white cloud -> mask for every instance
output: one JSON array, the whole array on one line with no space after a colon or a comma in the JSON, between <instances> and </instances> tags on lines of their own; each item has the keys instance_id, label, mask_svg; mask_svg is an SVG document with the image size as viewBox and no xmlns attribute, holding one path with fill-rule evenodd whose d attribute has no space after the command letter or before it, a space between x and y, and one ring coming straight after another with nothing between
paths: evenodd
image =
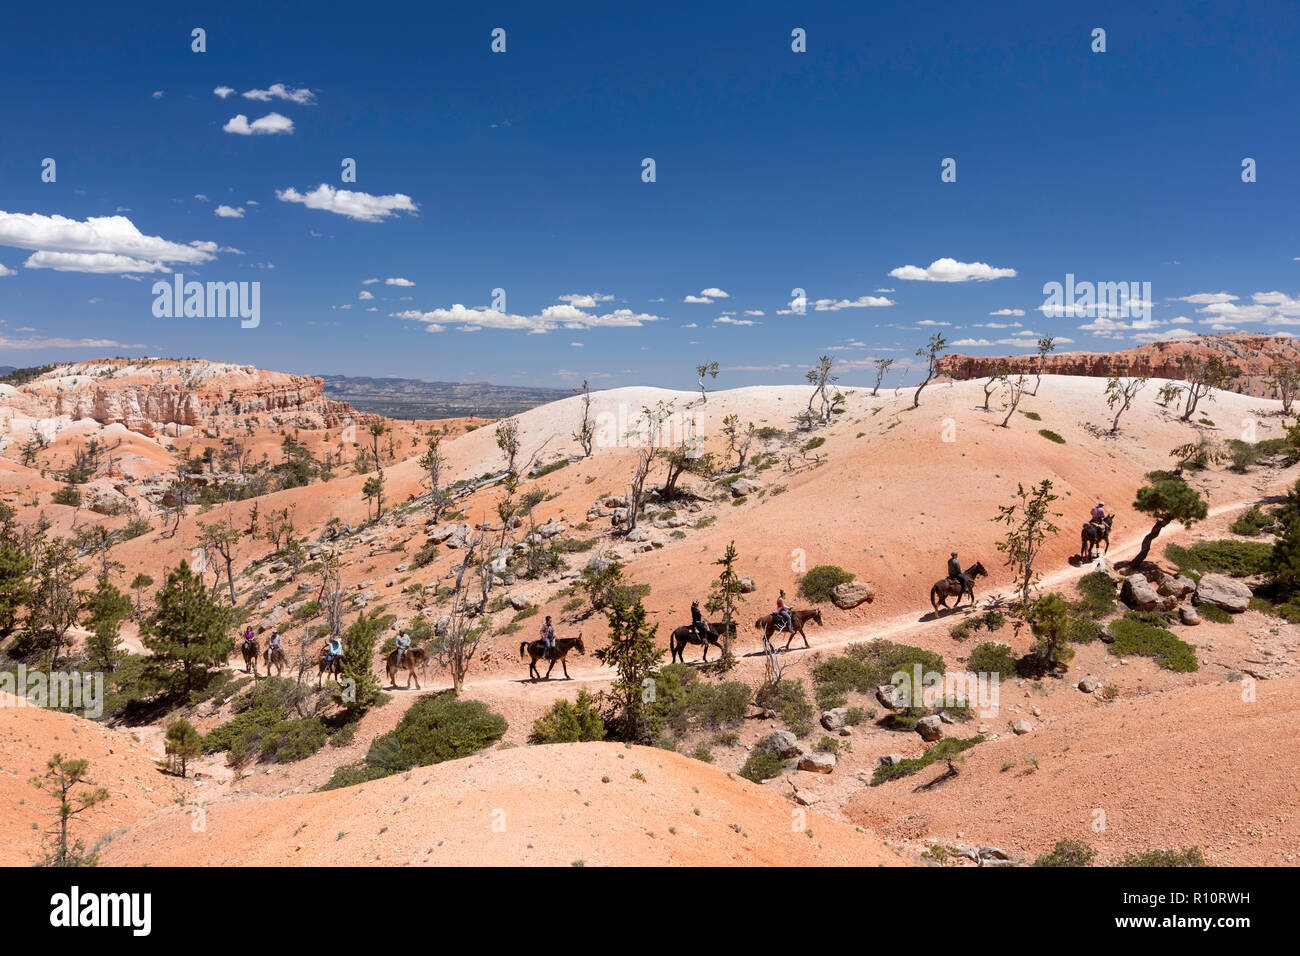
<instances>
[{"instance_id":1,"label":"white cloud","mask_svg":"<svg viewBox=\"0 0 1300 956\"><path fill-rule=\"evenodd\" d=\"M911 265L907 265L891 270L889 275L895 278L916 281L949 282L984 281L1006 277L1015 277L1017 274L1015 269L993 267L985 263L966 263L945 257L936 260L924 269Z\"/></svg>"},{"instance_id":2,"label":"white cloud","mask_svg":"<svg viewBox=\"0 0 1300 956\"><path fill-rule=\"evenodd\" d=\"M157 90L151 94L152 98L156 100L163 98L165 91Z\"/></svg>"},{"instance_id":3,"label":"white cloud","mask_svg":"<svg viewBox=\"0 0 1300 956\"><path fill-rule=\"evenodd\" d=\"M359 300L374 300L374 295L370 292L366 290L362 290L359 295Z\"/></svg>"},{"instance_id":4,"label":"white cloud","mask_svg":"<svg viewBox=\"0 0 1300 956\"><path fill-rule=\"evenodd\" d=\"M558 297L558 301L566 302L578 308L595 308L600 302L611 301L615 298L612 294L566 294Z\"/></svg>"},{"instance_id":5,"label":"white cloud","mask_svg":"<svg viewBox=\"0 0 1300 956\"><path fill-rule=\"evenodd\" d=\"M109 339L84 338L80 339L58 338L39 338L17 339L0 334L0 348L11 349L77 348L116 348L133 350L147 348L143 345L128 344Z\"/></svg>"},{"instance_id":6,"label":"white cloud","mask_svg":"<svg viewBox=\"0 0 1300 956\"><path fill-rule=\"evenodd\" d=\"M765 314L764 310L745 310L744 313L745 315L754 316L760 316Z\"/></svg>"},{"instance_id":7,"label":"white cloud","mask_svg":"<svg viewBox=\"0 0 1300 956\"><path fill-rule=\"evenodd\" d=\"M662 321L664 317L618 309L603 315L589 313L568 304L547 307L535 315L521 315L504 313L488 308L468 308L459 303L447 308L439 308L427 312L411 311L394 313L394 317L426 323L430 332L440 332L453 325L464 331L478 331L482 329L493 329L521 331L537 334L559 329L581 329L603 327L639 327L649 322Z\"/></svg>"},{"instance_id":8,"label":"white cloud","mask_svg":"<svg viewBox=\"0 0 1300 956\"><path fill-rule=\"evenodd\" d=\"M314 103L315 95L310 89L291 89L280 83L275 83L265 90L255 89L244 92L242 96L248 99L263 102L267 102L274 98L290 101L300 105L310 105Z\"/></svg>"},{"instance_id":9,"label":"white cloud","mask_svg":"<svg viewBox=\"0 0 1300 956\"><path fill-rule=\"evenodd\" d=\"M951 325L951 323L933 320L919 320L916 325L923 326L942 326L946 327Z\"/></svg>"},{"instance_id":10,"label":"white cloud","mask_svg":"<svg viewBox=\"0 0 1300 956\"><path fill-rule=\"evenodd\" d=\"M989 313L988 314L992 316L1007 316L1022 317L1026 314L1024 310L1020 309L1003 308Z\"/></svg>"},{"instance_id":11,"label":"white cloud","mask_svg":"<svg viewBox=\"0 0 1300 956\"><path fill-rule=\"evenodd\" d=\"M815 300L812 304L815 311L837 311L850 308L884 307L895 305L894 301L886 297L863 295L854 300L840 299L841 300L825 299Z\"/></svg>"},{"instance_id":12,"label":"white cloud","mask_svg":"<svg viewBox=\"0 0 1300 956\"><path fill-rule=\"evenodd\" d=\"M698 328L698 323L692 322L690 323L686 323L680 327L690 329Z\"/></svg>"},{"instance_id":13,"label":"white cloud","mask_svg":"<svg viewBox=\"0 0 1300 956\"><path fill-rule=\"evenodd\" d=\"M894 288L878 288L874 290L876 293L880 293L884 294L893 293L896 291Z\"/></svg>"},{"instance_id":14,"label":"white cloud","mask_svg":"<svg viewBox=\"0 0 1300 956\"><path fill-rule=\"evenodd\" d=\"M714 325L750 326L754 326L761 323L746 319L742 320L735 319L728 316L721 316L714 320Z\"/></svg>"},{"instance_id":15,"label":"white cloud","mask_svg":"<svg viewBox=\"0 0 1300 956\"><path fill-rule=\"evenodd\" d=\"M0 262L0 277L4 277L17 275L17 271L9 268Z\"/></svg>"},{"instance_id":16,"label":"white cloud","mask_svg":"<svg viewBox=\"0 0 1300 956\"><path fill-rule=\"evenodd\" d=\"M729 298L729 294L721 289L714 287L704 288L698 295L688 295L684 297L683 302L693 304L708 304L717 299L724 298Z\"/></svg>"},{"instance_id":17,"label":"white cloud","mask_svg":"<svg viewBox=\"0 0 1300 956\"><path fill-rule=\"evenodd\" d=\"M370 278L361 281L363 285L368 285L377 283L381 281L379 278Z\"/></svg>"},{"instance_id":18,"label":"white cloud","mask_svg":"<svg viewBox=\"0 0 1300 956\"><path fill-rule=\"evenodd\" d=\"M292 134L294 128L292 120L278 113L273 112L250 123L244 114L238 114L226 123L222 130L228 133L247 136L256 135Z\"/></svg>"},{"instance_id":19,"label":"white cloud","mask_svg":"<svg viewBox=\"0 0 1300 956\"><path fill-rule=\"evenodd\" d=\"M390 286L407 287L411 287L416 284L412 281L401 277L385 278L385 284Z\"/></svg>"},{"instance_id":20,"label":"white cloud","mask_svg":"<svg viewBox=\"0 0 1300 956\"><path fill-rule=\"evenodd\" d=\"M236 91L232 88L227 86L218 86L213 91L215 95L224 100Z\"/></svg>"},{"instance_id":21,"label":"white cloud","mask_svg":"<svg viewBox=\"0 0 1300 956\"><path fill-rule=\"evenodd\" d=\"M980 328L991 328L995 329L1016 328L1022 327L1021 323L1016 322L1014 323L977 323L973 325L973 327Z\"/></svg>"},{"instance_id":22,"label":"white cloud","mask_svg":"<svg viewBox=\"0 0 1300 956\"><path fill-rule=\"evenodd\" d=\"M56 215L8 213L0 210L0 245L38 251L24 264L31 268L53 268L64 271L111 272L140 271L170 271L162 264L175 262L197 264L212 260L218 248L215 243L197 242L186 245L165 240L160 237L143 235L129 219L123 216L93 217L80 221ZM128 261L137 264L137 269L122 268ZM75 268L79 261L86 265L84 269Z\"/></svg>"},{"instance_id":23,"label":"white cloud","mask_svg":"<svg viewBox=\"0 0 1300 956\"><path fill-rule=\"evenodd\" d=\"M402 194L376 196L362 192L335 189L324 182L306 195L293 188L276 191L276 197L282 201L303 204L309 208L323 210L348 217L357 221L376 222L395 215L400 211L415 213L418 207L409 196Z\"/></svg>"},{"instance_id":24,"label":"white cloud","mask_svg":"<svg viewBox=\"0 0 1300 956\"><path fill-rule=\"evenodd\" d=\"M1181 297L1174 298L1174 301L1181 301L1199 305L1230 302L1238 300L1238 296L1232 295L1225 292L1217 293L1202 293Z\"/></svg>"},{"instance_id":25,"label":"white cloud","mask_svg":"<svg viewBox=\"0 0 1300 956\"><path fill-rule=\"evenodd\" d=\"M215 209L214 214L219 217L226 218L244 218L244 210L242 207L236 208L222 204Z\"/></svg>"}]
</instances>

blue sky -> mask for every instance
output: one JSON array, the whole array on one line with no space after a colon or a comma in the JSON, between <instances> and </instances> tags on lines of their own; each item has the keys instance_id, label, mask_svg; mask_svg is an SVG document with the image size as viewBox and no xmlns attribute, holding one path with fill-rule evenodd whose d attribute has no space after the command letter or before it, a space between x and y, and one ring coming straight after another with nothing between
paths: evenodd
<instances>
[{"instance_id":1,"label":"blue sky","mask_svg":"<svg viewBox=\"0 0 1300 956\"><path fill-rule=\"evenodd\" d=\"M546 385L692 384L695 363L720 361L718 387L796 381L821 353L834 355L847 383L870 381L873 357L906 358L935 331L974 355L1031 351L1038 334L1057 335L1061 349L1122 349L1163 336L1236 330L1290 332L1300 321L1300 140L1293 97L1300 86L1300 10L1294 3L1178 3L1135 12L1126 4L746 4L740 14L709 4L578 4L278 5L17 7L7 11L0 60L0 364L29 365L110 355L201 356L290 371ZM155 318L153 284L180 271L189 281L260 281L260 326L245 330L235 318ZM1045 282L1150 282L1150 313L1042 311ZM205 28L207 52L191 52L191 28ZM343 158L357 160L356 183L340 181ZM791 51L793 28L806 30L807 53ZM492 29L506 30L506 52L491 52ZM956 160L956 182L940 181L943 159ZM1106 29L1106 53L1091 51L1096 27ZM656 182L642 182L643 158L654 158ZM1241 181L1244 158L1256 161L1256 182ZM41 181L44 158L56 160L56 181Z\"/></svg>"}]
</instances>

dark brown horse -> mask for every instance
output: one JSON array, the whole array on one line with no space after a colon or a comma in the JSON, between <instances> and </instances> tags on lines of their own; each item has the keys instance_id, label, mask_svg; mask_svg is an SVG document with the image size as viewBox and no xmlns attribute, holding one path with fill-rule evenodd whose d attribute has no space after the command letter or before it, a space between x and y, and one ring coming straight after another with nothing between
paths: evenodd
<instances>
[{"instance_id":1,"label":"dark brown horse","mask_svg":"<svg viewBox=\"0 0 1300 956\"><path fill-rule=\"evenodd\" d=\"M421 687L416 673L417 668L423 669L428 662L428 652L423 648L408 648L404 655L399 669L397 661L397 650L395 649L387 655L386 662L387 675L391 687L397 688L396 679L400 669L405 669L408 675L405 689L409 689L413 677L418 691Z\"/></svg>"},{"instance_id":2,"label":"dark brown horse","mask_svg":"<svg viewBox=\"0 0 1300 956\"><path fill-rule=\"evenodd\" d=\"M1114 515L1106 515L1099 525L1091 521L1085 523L1081 529L1081 540L1080 557L1089 560L1093 558L1098 544L1104 542L1105 548L1103 553L1108 552L1109 544L1109 538Z\"/></svg>"},{"instance_id":3,"label":"dark brown horse","mask_svg":"<svg viewBox=\"0 0 1300 956\"><path fill-rule=\"evenodd\" d=\"M972 582L965 585L952 578L941 579L932 586L930 593L930 599L936 615L941 606L947 611L947 598L955 595L957 599L952 608L959 606L962 596L969 595L971 605L974 605L973 581L975 577L987 576L987 572L982 563L978 562L965 570L964 575Z\"/></svg>"},{"instance_id":4,"label":"dark brown horse","mask_svg":"<svg viewBox=\"0 0 1300 956\"><path fill-rule=\"evenodd\" d=\"M241 649L245 665L246 673L251 672L256 680L257 676L257 661L260 650L260 642L255 638L252 640L240 640Z\"/></svg>"},{"instance_id":5,"label":"dark brown horse","mask_svg":"<svg viewBox=\"0 0 1300 956\"><path fill-rule=\"evenodd\" d=\"M269 677L273 666L276 670L276 675L281 676L284 668L287 663L287 659L282 647L273 647L268 646L267 650L262 654L262 658L266 665L267 672Z\"/></svg>"},{"instance_id":6,"label":"dark brown horse","mask_svg":"<svg viewBox=\"0 0 1300 956\"><path fill-rule=\"evenodd\" d=\"M788 650L795 635L803 637L805 648L810 647L804 629L804 624L809 621L813 621L819 625L823 625L820 609L806 610L791 610L794 626L793 630L789 631L789 636L783 650ZM769 642L773 634L784 629L783 624L777 620L775 615L768 615L758 619L754 626L763 632L763 640L765 644Z\"/></svg>"},{"instance_id":7,"label":"dark brown horse","mask_svg":"<svg viewBox=\"0 0 1300 956\"><path fill-rule=\"evenodd\" d=\"M520 648L521 659L526 651L530 656L529 672L533 680L548 679L554 664L557 660L561 663L565 679L571 679L567 672L567 666L565 659L569 651L576 648L580 654L586 655L581 633L577 638L562 638L554 640L548 654L542 639L521 643ZM548 659L550 663L544 677L536 668L537 661L544 658Z\"/></svg>"},{"instance_id":8,"label":"dark brown horse","mask_svg":"<svg viewBox=\"0 0 1300 956\"><path fill-rule=\"evenodd\" d=\"M702 661L707 663L707 652L709 644L722 650L720 640L725 632L734 639L736 632L735 621L729 623L720 622L705 622L706 641L699 636L693 625L684 625L677 628L670 634L670 648L673 662L680 660L684 663L684 651L687 644L704 645Z\"/></svg>"},{"instance_id":9,"label":"dark brown horse","mask_svg":"<svg viewBox=\"0 0 1300 956\"><path fill-rule=\"evenodd\" d=\"M341 675L341 666L342 656L335 657L332 662L327 664L328 656L328 643L321 651L319 658L318 669L318 688L323 682L323 677L327 671L336 681L340 681Z\"/></svg>"}]
</instances>

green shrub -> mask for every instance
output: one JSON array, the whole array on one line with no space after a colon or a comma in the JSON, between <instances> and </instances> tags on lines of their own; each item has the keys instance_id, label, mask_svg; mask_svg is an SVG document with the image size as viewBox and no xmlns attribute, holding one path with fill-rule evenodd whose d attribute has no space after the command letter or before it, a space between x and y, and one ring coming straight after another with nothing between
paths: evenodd
<instances>
[{"instance_id":1,"label":"green shrub","mask_svg":"<svg viewBox=\"0 0 1300 956\"><path fill-rule=\"evenodd\" d=\"M983 627L993 632L1005 625L1005 617L1001 611L992 610L979 615L969 616L964 620L950 629L950 636L955 640L964 640Z\"/></svg>"},{"instance_id":2,"label":"green shrub","mask_svg":"<svg viewBox=\"0 0 1300 956\"><path fill-rule=\"evenodd\" d=\"M983 735L965 739L955 738L945 738L927 749L921 757L905 759L894 765L882 764L875 769L871 782L872 787L889 781L912 775L916 773L938 760L951 758L985 740Z\"/></svg>"},{"instance_id":3,"label":"green shrub","mask_svg":"<svg viewBox=\"0 0 1300 956\"><path fill-rule=\"evenodd\" d=\"M1073 618L1067 627L1067 639L1073 643L1090 643L1102 638L1106 631L1101 624L1096 621L1085 618Z\"/></svg>"},{"instance_id":4,"label":"green shrub","mask_svg":"<svg viewBox=\"0 0 1300 956\"><path fill-rule=\"evenodd\" d=\"M1197 607L1198 612L1202 618L1214 623L1229 624L1233 622L1234 618L1232 614L1216 605L1206 604L1202 604Z\"/></svg>"},{"instance_id":5,"label":"green shrub","mask_svg":"<svg viewBox=\"0 0 1300 956\"><path fill-rule=\"evenodd\" d=\"M426 541L409 561L409 567L413 569L423 568L432 562L437 556L439 552L438 545L431 541Z\"/></svg>"},{"instance_id":6,"label":"green shrub","mask_svg":"<svg viewBox=\"0 0 1300 956\"><path fill-rule=\"evenodd\" d=\"M756 699L757 705L774 711L779 714L791 732L800 738L812 732L813 707L808 700L801 680L782 679L772 686L760 689Z\"/></svg>"},{"instance_id":7,"label":"green shrub","mask_svg":"<svg viewBox=\"0 0 1300 956\"><path fill-rule=\"evenodd\" d=\"M1034 421L1041 421L1041 415L1035 412L1031 411L1022 411L1021 413L1028 419Z\"/></svg>"},{"instance_id":8,"label":"green shrub","mask_svg":"<svg viewBox=\"0 0 1300 956\"><path fill-rule=\"evenodd\" d=\"M387 776L389 772L380 768L368 766L363 761L337 767L327 782L318 789L322 791L332 790L364 783Z\"/></svg>"},{"instance_id":9,"label":"green shrub","mask_svg":"<svg viewBox=\"0 0 1300 956\"><path fill-rule=\"evenodd\" d=\"M1046 429L1041 429L1038 433L1043 437L1053 442L1060 444L1065 444L1065 439L1056 432Z\"/></svg>"},{"instance_id":10,"label":"green shrub","mask_svg":"<svg viewBox=\"0 0 1300 956\"><path fill-rule=\"evenodd\" d=\"M970 656L968 666L970 672L978 674L998 674L1000 682L1015 677L1017 673L1017 657L1008 645L992 642L986 642L975 647Z\"/></svg>"},{"instance_id":11,"label":"green shrub","mask_svg":"<svg viewBox=\"0 0 1300 956\"><path fill-rule=\"evenodd\" d=\"M1222 539L1200 542L1188 547L1170 543L1165 550L1165 557L1182 570L1222 573L1237 577L1261 574L1268 570L1268 563L1273 551L1273 545L1263 542L1245 542L1232 539Z\"/></svg>"},{"instance_id":12,"label":"green shrub","mask_svg":"<svg viewBox=\"0 0 1300 956\"><path fill-rule=\"evenodd\" d=\"M1115 582L1104 572L1095 571L1084 575L1076 582L1076 588L1081 596L1080 600L1074 603L1071 609L1076 613L1095 619L1106 616L1114 611L1117 601L1117 590Z\"/></svg>"},{"instance_id":13,"label":"green shrub","mask_svg":"<svg viewBox=\"0 0 1300 956\"><path fill-rule=\"evenodd\" d=\"M764 780L777 776L783 768L783 761L775 754L765 748L756 746L751 752L745 763L739 772L742 777L755 783L760 783Z\"/></svg>"},{"instance_id":14,"label":"green shrub","mask_svg":"<svg viewBox=\"0 0 1300 956\"><path fill-rule=\"evenodd\" d=\"M854 580L854 575L836 566L828 565L819 565L810 569L801 577L798 588L798 595L811 603L829 602L834 586Z\"/></svg>"},{"instance_id":15,"label":"green shrub","mask_svg":"<svg viewBox=\"0 0 1300 956\"><path fill-rule=\"evenodd\" d=\"M52 498L53 503L63 505L75 507L79 507L82 502L82 497L80 492L74 485L66 485L53 493Z\"/></svg>"},{"instance_id":16,"label":"green shrub","mask_svg":"<svg viewBox=\"0 0 1300 956\"><path fill-rule=\"evenodd\" d=\"M580 690L574 703L563 699L555 701L551 708L534 722L529 742L540 744L593 741L605 740L605 726L596 705L595 698L585 690Z\"/></svg>"},{"instance_id":17,"label":"green shrub","mask_svg":"<svg viewBox=\"0 0 1300 956\"><path fill-rule=\"evenodd\" d=\"M268 730L261 742L262 759L274 762L287 763L303 759L312 755L323 747L327 738L327 728L320 718L282 720Z\"/></svg>"},{"instance_id":18,"label":"green shrub","mask_svg":"<svg viewBox=\"0 0 1300 956\"><path fill-rule=\"evenodd\" d=\"M1111 865L1126 867L1202 867L1207 865L1203 853L1196 846L1180 851L1160 849L1128 854L1116 861Z\"/></svg>"},{"instance_id":19,"label":"green shrub","mask_svg":"<svg viewBox=\"0 0 1300 956\"><path fill-rule=\"evenodd\" d=\"M801 446L801 450L804 452L808 452L819 448L825 444L825 438L821 436L818 436L810 439Z\"/></svg>"},{"instance_id":20,"label":"green shrub","mask_svg":"<svg viewBox=\"0 0 1300 956\"><path fill-rule=\"evenodd\" d=\"M1086 867L1091 866L1096 856L1097 852L1093 847L1081 841L1062 839L1056 843L1052 851L1037 858L1032 865L1036 867Z\"/></svg>"},{"instance_id":21,"label":"green shrub","mask_svg":"<svg viewBox=\"0 0 1300 956\"><path fill-rule=\"evenodd\" d=\"M1253 505L1250 509L1237 517L1230 526L1230 530L1235 534L1252 537L1260 535L1265 527L1271 527L1274 520L1257 505Z\"/></svg>"},{"instance_id":22,"label":"green shrub","mask_svg":"<svg viewBox=\"0 0 1300 956\"><path fill-rule=\"evenodd\" d=\"M1195 648L1181 640L1169 631L1133 617L1127 616L1111 622L1108 631L1115 638L1108 651L1115 656L1145 656L1153 658L1158 666L1177 672L1190 672L1198 670Z\"/></svg>"},{"instance_id":23,"label":"green shrub","mask_svg":"<svg viewBox=\"0 0 1300 956\"><path fill-rule=\"evenodd\" d=\"M491 711L481 701L459 700L452 691L421 698L409 708L395 728L374 740L364 760L368 766L381 768L388 774L471 755L498 741L507 730L507 722L502 716Z\"/></svg>"}]
</instances>

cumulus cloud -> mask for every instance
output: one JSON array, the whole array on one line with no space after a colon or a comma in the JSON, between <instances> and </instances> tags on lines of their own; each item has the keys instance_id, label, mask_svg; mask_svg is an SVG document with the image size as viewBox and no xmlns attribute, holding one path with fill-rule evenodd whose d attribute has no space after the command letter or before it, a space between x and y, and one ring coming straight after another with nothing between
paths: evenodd
<instances>
[{"instance_id":1,"label":"cumulus cloud","mask_svg":"<svg viewBox=\"0 0 1300 956\"><path fill-rule=\"evenodd\" d=\"M385 284L390 286L407 287L411 287L415 285L414 282L402 277L394 277L385 279Z\"/></svg>"},{"instance_id":2,"label":"cumulus cloud","mask_svg":"<svg viewBox=\"0 0 1300 956\"><path fill-rule=\"evenodd\" d=\"M1244 323L1259 323L1279 325L1300 325L1300 299L1279 291L1254 292L1251 297L1251 304L1238 304L1237 297L1225 293L1207 294L1185 297L1182 301L1205 303L1196 312L1206 316L1200 323L1213 326L1218 331L1229 330Z\"/></svg>"},{"instance_id":3,"label":"cumulus cloud","mask_svg":"<svg viewBox=\"0 0 1300 956\"><path fill-rule=\"evenodd\" d=\"M304 194L291 187L287 189L275 191L277 198L285 202L299 203L313 209L323 210L360 221L375 222L394 216L399 212L415 213L419 208L408 195L400 194L377 196L362 192L337 189L323 182L316 189Z\"/></svg>"},{"instance_id":4,"label":"cumulus cloud","mask_svg":"<svg viewBox=\"0 0 1300 956\"><path fill-rule=\"evenodd\" d=\"M910 264L890 270L889 276L900 279L916 281L951 282L984 281L1007 277L1014 277L1018 274L1015 269L994 267L982 262L967 263L944 257L936 260L924 269Z\"/></svg>"},{"instance_id":5,"label":"cumulus cloud","mask_svg":"<svg viewBox=\"0 0 1300 956\"><path fill-rule=\"evenodd\" d=\"M0 245L37 251L25 262L26 267L89 272L170 271L164 263L199 264L213 259L218 249L215 243L197 241L189 244L171 242L156 236L146 236L125 216L93 217L80 221L57 215L11 213L0 211Z\"/></svg>"},{"instance_id":6,"label":"cumulus cloud","mask_svg":"<svg viewBox=\"0 0 1300 956\"><path fill-rule=\"evenodd\" d=\"M215 95L224 100L235 92L236 92L233 88L226 86L218 86L213 91Z\"/></svg>"},{"instance_id":7,"label":"cumulus cloud","mask_svg":"<svg viewBox=\"0 0 1300 956\"><path fill-rule=\"evenodd\" d=\"M819 299L811 303L815 311L837 311L852 308L885 307L895 305L894 301L886 297L863 295L854 300L841 299L837 300L829 299Z\"/></svg>"},{"instance_id":8,"label":"cumulus cloud","mask_svg":"<svg viewBox=\"0 0 1300 956\"><path fill-rule=\"evenodd\" d=\"M566 302L577 308L595 308L600 302L611 301L615 298L612 294L570 294L559 296L558 301Z\"/></svg>"},{"instance_id":9,"label":"cumulus cloud","mask_svg":"<svg viewBox=\"0 0 1300 956\"><path fill-rule=\"evenodd\" d=\"M0 263L0 277L4 277L17 275L17 271L6 267L4 264Z\"/></svg>"},{"instance_id":10,"label":"cumulus cloud","mask_svg":"<svg viewBox=\"0 0 1300 956\"><path fill-rule=\"evenodd\" d=\"M359 300L374 300L374 295L370 292L366 290L362 290L359 295Z\"/></svg>"},{"instance_id":11,"label":"cumulus cloud","mask_svg":"<svg viewBox=\"0 0 1300 956\"><path fill-rule=\"evenodd\" d=\"M233 134L246 136L257 135L291 134L294 128L292 120L278 113L273 112L250 123L244 114L238 114L226 123L222 131Z\"/></svg>"},{"instance_id":12,"label":"cumulus cloud","mask_svg":"<svg viewBox=\"0 0 1300 956\"><path fill-rule=\"evenodd\" d=\"M214 209L214 214L219 217L226 218L244 218L244 210L242 207L236 208L223 204Z\"/></svg>"},{"instance_id":13,"label":"cumulus cloud","mask_svg":"<svg viewBox=\"0 0 1300 956\"><path fill-rule=\"evenodd\" d=\"M753 320L743 319L735 319L728 316L721 316L714 320L714 325L751 326L759 324Z\"/></svg>"},{"instance_id":14,"label":"cumulus cloud","mask_svg":"<svg viewBox=\"0 0 1300 956\"><path fill-rule=\"evenodd\" d=\"M268 103L272 98L290 101L300 105L312 105L315 100L315 94L309 89L292 89L281 83L276 83L264 90L258 89L248 90L241 95L245 98Z\"/></svg>"},{"instance_id":15,"label":"cumulus cloud","mask_svg":"<svg viewBox=\"0 0 1300 956\"><path fill-rule=\"evenodd\" d=\"M490 308L468 308L461 304L454 304L449 308L440 308L425 312L409 311L393 314L398 318L425 323L429 332L440 332L453 325L464 331L478 331L482 329L512 330L538 334L558 329L581 329L605 327L638 327L650 322L662 321L664 317L622 309L603 314L592 314L567 303L563 305L550 306L535 315L506 314Z\"/></svg>"},{"instance_id":16,"label":"cumulus cloud","mask_svg":"<svg viewBox=\"0 0 1300 956\"><path fill-rule=\"evenodd\" d=\"M725 298L729 298L729 294L721 289L714 287L704 288L698 295L688 295L684 297L683 302L693 304L707 304L711 303L717 299Z\"/></svg>"},{"instance_id":17,"label":"cumulus cloud","mask_svg":"<svg viewBox=\"0 0 1300 956\"><path fill-rule=\"evenodd\" d=\"M1020 309L1003 308L989 313L988 314L992 316L1007 316L1022 317L1026 314L1024 310Z\"/></svg>"}]
</instances>

